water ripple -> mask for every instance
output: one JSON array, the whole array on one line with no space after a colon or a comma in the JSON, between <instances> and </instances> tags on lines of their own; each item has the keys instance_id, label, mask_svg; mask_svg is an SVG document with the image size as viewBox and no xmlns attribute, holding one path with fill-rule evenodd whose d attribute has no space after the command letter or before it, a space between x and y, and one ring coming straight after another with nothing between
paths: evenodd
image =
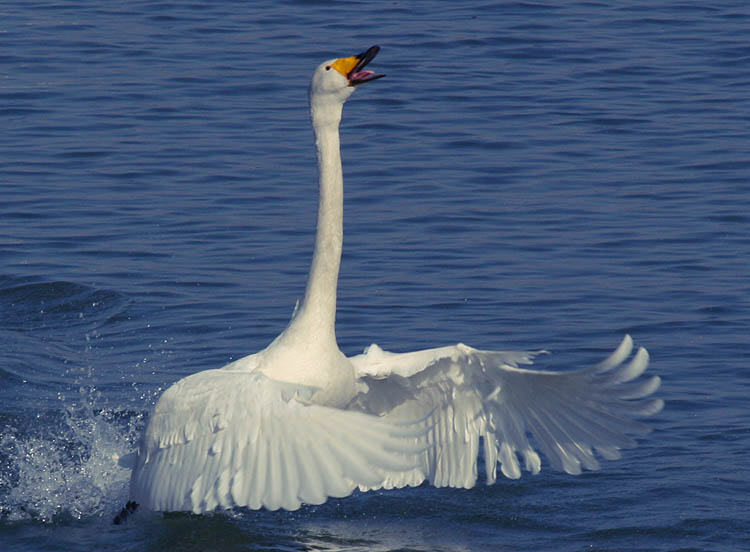
<instances>
[{"instance_id":1,"label":"water ripple","mask_svg":"<svg viewBox=\"0 0 750 552\"><path fill-rule=\"evenodd\" d=\"M246 3L70 2L5 3L0 38L0 257L4 261L0 281L0 411L1 431L0 538L14 548L48 548L47 530L22 521L31 518L63 524L61 549L175 547L218 542L249 549L606 549L747 549L748 484L735 476L747 460L746 402L750 288L749 233L750 54L746 3L483 2L467 4L286 1L262 6ZM320 60L377 43L384 47L375 65L389 75L351 98L341 127L346 178L346 231L337 332L343 349L354 354L373 341L396 351L466 341L481 347L552 349L544 367L560 369L596 361L627 331L648 347L668 405L640 448L598 474L572 480L554 474L462 492L425 488L356 497L292 514L243 512L207 518L149 518L120 534L97 530L125 483L118 475L105 486L106 455L127 448L130 424L145 414L160 390L180 377L260 349L283 328L303 290L313 241L317 175L306 102L308 74ZM91 407L69 424L65 412ZM57 497L46 504L43 489L49 484ZM80 489L91 485L91 503Z\"/></svg>"}]
</instances>

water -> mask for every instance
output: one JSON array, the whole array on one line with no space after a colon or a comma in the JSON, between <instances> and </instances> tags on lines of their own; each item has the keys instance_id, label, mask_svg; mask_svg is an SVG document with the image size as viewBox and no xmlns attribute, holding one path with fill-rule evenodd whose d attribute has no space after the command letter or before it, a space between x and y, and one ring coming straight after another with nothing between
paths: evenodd
<instances>
[{"instance_id":1,"label":"water","mask_svg":"<svg viewBox=\"0 0 750 552\"><path fill-rule=\"evenodd\" d=\"M0 532L3 550L633 550L750 550L750 430L748 426L750 303L750 10L744 1L709 4L690 2L448 3L277 2L264 6L247 3L79 2L3 2L0 39ZM559 370L599 360L627 332L650 350L668 407L651 421L654 431L619 462L606 462L602 471L577 477L551 472L465 491L427 487L355 496L292 513L240 511L203 516L141 514L124 527L110 524L125 499L128 474L111 459L130 450L160 390L181 377L263 348L283 327L303 289L313 242L316 170L306 103L308 77L320 60L359 52L375 43L383 47L373 67L389 76L358 91L345 107L342 137L346 187L346 239L340 286L339 338L343 351L354 354L373 341L390 350L409 350L463 341L481 348L550 349L543 366Z\"/></svg>"}]
</instances>

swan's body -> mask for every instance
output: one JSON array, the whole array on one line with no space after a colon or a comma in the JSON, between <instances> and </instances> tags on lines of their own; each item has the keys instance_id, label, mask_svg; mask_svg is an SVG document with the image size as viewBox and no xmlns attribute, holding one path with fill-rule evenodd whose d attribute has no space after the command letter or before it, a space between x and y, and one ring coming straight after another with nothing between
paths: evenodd
<instances>
[{"instance_id":1,"label":"swan's body","mask_svg":"<svg viewBox=\"0 0 750 552\"><path fill-rule=\"evenodd\" d=\"M477 457L482 436L489 483L495 481L497 462L506 477L520 477L519 456L526 470L537 474L542 462L526 436L530 434L554 468L574 474L599 467L594 452L606 458L618 458L618 449L635 445L628 434L644 433L648 429L631 418L660 411L663 401L647 398L660 386L658 376L635 382L648 365L648 354L641 348L626 365L633 343L627 335L618 349L599 365L566 373L531 371L518 366L530 363L535 353L480 351L461 344L405 354L388 353L373 345L363 354L348 359L339 349L335 335L336 291L343 239L343 186L338 130L343 105L356 85L378 77L362 69L379 51L376 46L361 55L325 62L315 71L309 93L320 171L320 195L315 250L304 299L288 327L265 349L219 369L203 371L177 382L162 395L153 412L132 463L131 497L149 510L201 512L237 506L293 509L350 494L356 487L363 490L418 485L426 480L437 486L473 487L477 477Z\"/></svg>"}]
</instances>

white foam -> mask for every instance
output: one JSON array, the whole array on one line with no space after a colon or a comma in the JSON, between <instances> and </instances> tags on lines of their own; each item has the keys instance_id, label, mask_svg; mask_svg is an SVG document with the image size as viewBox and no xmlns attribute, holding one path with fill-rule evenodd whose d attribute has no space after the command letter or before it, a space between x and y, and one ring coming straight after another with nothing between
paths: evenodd
<instances>
[{"instance_id":1,"label":"white foam","mask_svg":"<svg viewBox=\"0 0 750 552\"><path fill-rule=\"evenodd\" d=\"M71 404L61 398L62 412L39 416L20 427L5 427L0 434L0 449L3 453L0 468L0 515L9 521L29 519L45 522L52 522L113 515L125 502L130 471L119 466L113 458L125 455L132 450L141 416L112 410L94 408L89 397L83 396Z\"/></svg>"}]
</instances>

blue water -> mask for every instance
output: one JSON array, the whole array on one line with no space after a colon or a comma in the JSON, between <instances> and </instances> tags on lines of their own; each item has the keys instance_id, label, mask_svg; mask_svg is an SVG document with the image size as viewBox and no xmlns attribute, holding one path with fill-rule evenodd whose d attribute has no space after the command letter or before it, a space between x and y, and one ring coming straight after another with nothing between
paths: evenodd
<instances>
[{"instance_id":1,"label":"blue water","mask_svg":"<svg viewBox=\"0 0 750 552\"><path fill-rule=\"evenodd\" d=\"M735 550L750 549L750 141L750 9L746 1L702 2L391 2L125 2L3 2L0 6L0 545L1 550ZM388 77L359 89L345 107L342 138L346 187L345 248L340 285L339 338L343 351L354 354L372 342L400 352L462 341L480 348L549 349L544 368L566 369L600 360L627 332L649 349L667 407L649 422L655 430L621 460L579 477L551 472L467 490L421 488L358 495L291 513L238 511L203 516L139 514L123 527L110 524L126 497L128 474L111 459L131 449L159 392L179 378L263 348L283 328L303 291L312 248L317 174L305 98L311 71L321 60L360 52L374 43L383 47L373 67Z\"/></svg>"}]
</instances>

